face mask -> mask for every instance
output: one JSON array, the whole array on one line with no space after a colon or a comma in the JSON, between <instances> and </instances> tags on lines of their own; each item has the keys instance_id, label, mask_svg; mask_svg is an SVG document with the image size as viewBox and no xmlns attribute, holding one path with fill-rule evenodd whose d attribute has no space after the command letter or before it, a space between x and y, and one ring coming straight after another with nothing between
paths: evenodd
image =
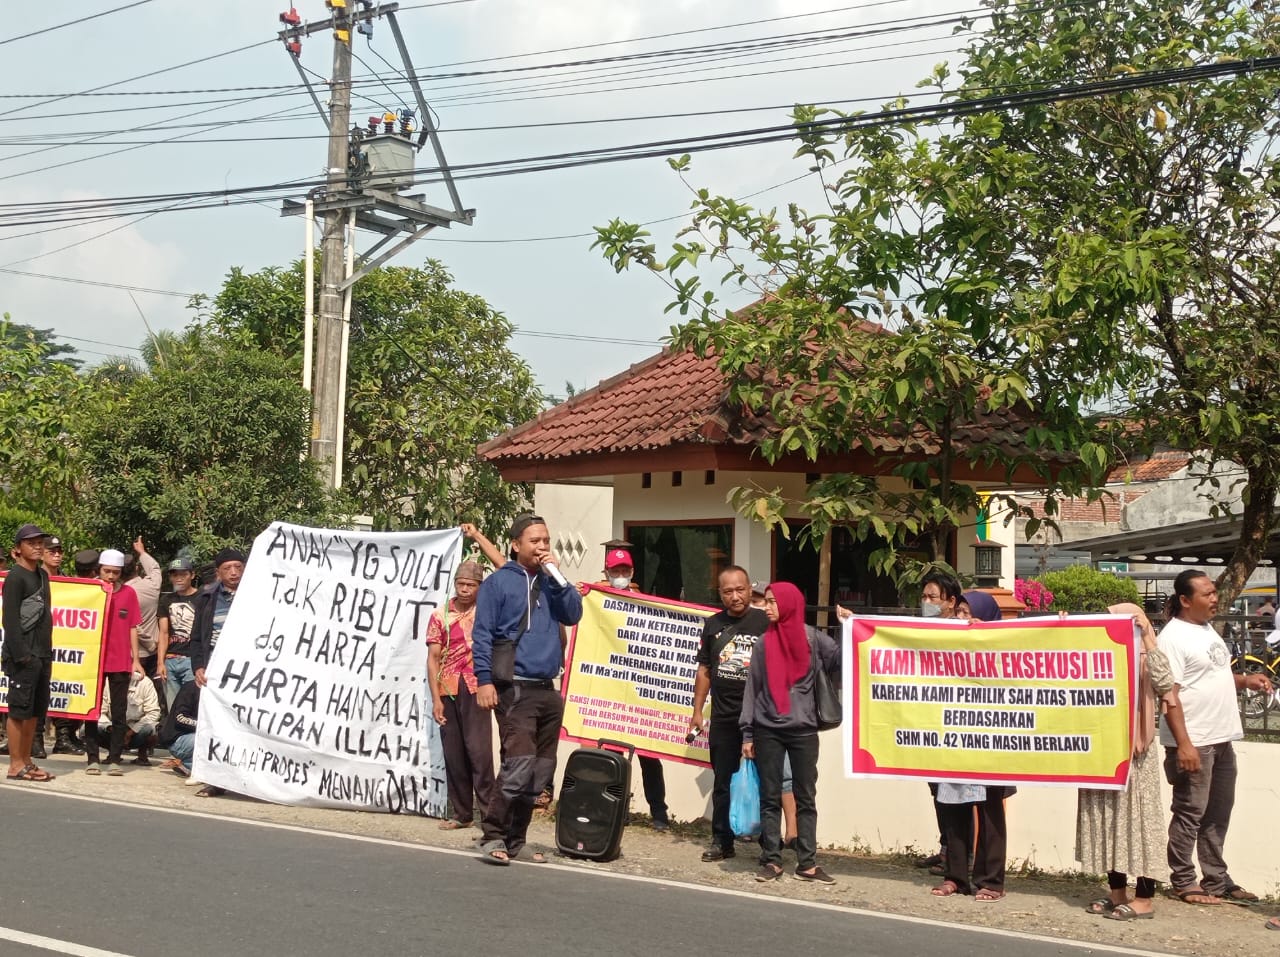
<instances>
[{"instance_id":1,"label":"face mask","mask_svg":"<svg viewBox=\"0 0 1280 957\"><path fill-rule=\"evenodd\" d=\"M631 576L609 576L609 582L612 587L620 590L628 588L631 582Z\"/></svg>"},{"instance_id":2,"label":"face mask","mask_svg":"<svg viewBox=\"0 0 1280 957\"><path fill-rule=\"evenodd\" d=\"M936 617L940 616L942 612L942 608L940 604L936 604L926 601L921 601L921 613L923 617Z\"/></svg>"}]
</instances>

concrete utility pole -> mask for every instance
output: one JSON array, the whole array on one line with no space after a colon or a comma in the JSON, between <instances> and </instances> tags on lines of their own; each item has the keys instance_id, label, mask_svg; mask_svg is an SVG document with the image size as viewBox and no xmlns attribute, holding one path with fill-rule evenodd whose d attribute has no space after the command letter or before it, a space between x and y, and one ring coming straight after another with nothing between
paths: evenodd
<instances>
[{"instance_id":1,"label":"concrete utility pole","mask_svg":"<svg viewBox=\"0 0 1280 957\"><path fill-rule=\"evenodd\" d=\"M344 332L343 292L340 287L346 277L346 259L344 242L347 232L348 212L342 209L332 209L325 215L321 246L321 282L316 325L316 366L313 384L311 455L321 466L327 485L338 487L338 437L345 411L341 406L342 386L346 371L342 363ZM328 192L334 196L347 188L350 114L351 73L350 21L336 15L346 11L335 10L327 159Z\"/></svg>"},{"instance_id":2,"label":"concrete utility pole","mask_svg":"<svg viewBox=\"0 0 1280 957\"><path fill-rule=\"evenodd\" d=\"M435 228L471 224L476 210L463 208L397 19L398 3L369 0L324 0L331 14L327 20L304 23L293 6L279 17L285 28L278 34L329 131L325 186L310 193L307 202L284 200L282 215L311 215L312 210L325 218L321 242L321 280L316 322L315 372L303 371L312 392L312 429L310 455L321 464L324 481L333 489L341 485L346 366L351 290L354 283ZM386 18L417 106L422 128L415 131L415 113L407 109L368 118L368 128L351 127L351 43L354 30L372 40L374 21ZM302 40L316 32L332 29L334 42L327 115L309 78L300 63ZM402 195L415 181L413 155L430 141L452 208L428 205L421 194ZM354 256L356 227L381 234L382 238L361 256Z\"/></svg>"}]
</instances>

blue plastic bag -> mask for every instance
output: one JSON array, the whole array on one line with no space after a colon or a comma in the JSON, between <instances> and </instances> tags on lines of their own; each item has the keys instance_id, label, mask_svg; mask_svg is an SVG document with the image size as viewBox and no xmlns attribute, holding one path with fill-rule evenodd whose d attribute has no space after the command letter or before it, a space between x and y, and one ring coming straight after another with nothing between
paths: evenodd
<instances>
[{"instance_id":1,"label":"blue plastic bag","mask_svg":"<svg viewBox=\"0 0 1280 957\"><path fill-rule=\"evenodd\" d=\"M761 831L760 781L755 762L749 758L742 758L739 770L732 776L730 788L730 824L735 835L746 837L756 837Z\"/></svg>"}]
</instances>

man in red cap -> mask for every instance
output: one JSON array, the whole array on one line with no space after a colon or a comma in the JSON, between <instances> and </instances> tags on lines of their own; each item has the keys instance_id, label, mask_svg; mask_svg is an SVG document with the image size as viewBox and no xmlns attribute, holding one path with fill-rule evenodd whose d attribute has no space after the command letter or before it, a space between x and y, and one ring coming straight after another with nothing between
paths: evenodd
<instances>
[{"instance_id":1,"label":"man in red cap","mask_svg":"<svg viewBox=\"0 0 1280 957\"><path fill-rule=\"evenodd\" d=\"M665 798L665 780L662 765L658 758L640 754L639 759L645 798L650 810L653 829L665 832L669 827L669 813ZM606 552L604 566L605 578L595 584L640 593L640 587L634 583L634 564L630 551L631 543L621 540L612 540L605 543Z\"/></svg>"}]
</instances>

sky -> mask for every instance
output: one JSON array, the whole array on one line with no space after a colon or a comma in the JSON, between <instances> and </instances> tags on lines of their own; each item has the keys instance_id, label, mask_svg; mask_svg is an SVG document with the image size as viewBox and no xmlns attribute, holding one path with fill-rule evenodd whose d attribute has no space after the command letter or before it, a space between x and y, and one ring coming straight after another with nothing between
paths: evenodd
<instances>
[{"instance_id":1,"label":"sky","mask_svg":"<svg viewBox=\"0 0 1280 957\"><path fill-rule=\"evenodd\" d=\"M590 0L458 0L440 6L404 0L399 18L413 63L439 120L441 144L451 166L785 124L791 103L844 104L872 109L913 88L940 61L956 63L966 38L938 19L977 11L979 0ZM273 42L284 0L52 0L0 29L0 213L19 203L215 190L314 179L325 169L325 130L280 42ZM440 260L464 290L482 296L518 329L511 342L549 393L586 389L657 352L672 323L668 286L641 269L619 275L591 245L593 228L616 218L646 223L661 253L686 223L692 194L662 157L457 183L464 207L476 209L474 225L438 231L399 254L389 265L418 265L428 256ZM108 356L133 355L150 330L180 330L192 320L187 294L215 294L230 269L285 265L303 254L303 223L267 201L74 224L0 221L0 268L59 279L0 273L0 310L20 322L52 330L94 364ZM820 188L787 142L697 154L689 184L767 207L822 203ZM399 106L408 94L392 67L402 67L390 30L381 22L370 39L353 36L357 84L353 120ZM633 60L600 65L547 65L728 42L754 42L805 32L835 33L896 26L898 31L769 51L723 51L716 61ZM304 41L300 65L322 78L329 76L333 39L324 31ZM294 0L304 21L327 17L323 0ZM445 78L438 74L529 67L524 72ZM442 186L425 186L426 202L448 206ZM172 71L165 68L259 43L251 48ZM726 289L725 302L744 306L751 297ZM117 11L59 29L47 28L104 11ZM62 96L102 87L97 96ZM361 251L378 237L361 233ZM83 282L138 287L133 292Z\"/></svg>"}]
</instances>

